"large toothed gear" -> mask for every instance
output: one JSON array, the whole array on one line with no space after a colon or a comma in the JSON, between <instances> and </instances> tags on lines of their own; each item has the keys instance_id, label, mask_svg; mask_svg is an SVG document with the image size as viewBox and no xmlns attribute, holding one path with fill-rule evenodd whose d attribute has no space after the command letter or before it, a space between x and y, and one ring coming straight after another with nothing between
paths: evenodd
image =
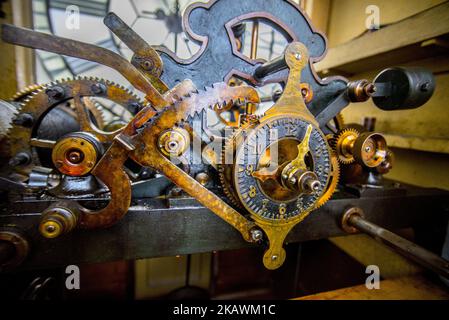
<instances>
[{"instance_id":1,"label":"large toothed gear","mask_svg":"<svg viewBox=\"0 0 449 320\"><path fill-rule=\"evenodd\" d=\"M331 139L331 145L335 152L337 156L338 161L342 164L346 165L351 164L355 162L355 158L353 153L353 149L355 141L356 141L360 134L357 129L351 128L346 128L342 130L335 138Z\"/></svg>"},{"instance_id":2,"label":"large toothed gear","mask_svg":"<svg viewBox=\"0 0 449 320\"><path fill-rule=\"evenodd\" d=\"M20 105L7 135L7 148L9 156L9 165L22 174L28 174L35 165L51 166L46 149L51 149L58 138L71 132L79 131L81 126L77 119L76 111L67 106L67 102L72 101L76 96L90 98L103 98L113 102L127 110L133 115L147 104L124 87L103 79L83 77L79 78L58 80L44 86L30 87L16 95L16 99L20 99ZM109 111L106 106L86 103L86 109L90 119L100 130L103 121L101 108ZM54 113L59 120L46 121L46 115Z\"/></svg>"}]
</instances>

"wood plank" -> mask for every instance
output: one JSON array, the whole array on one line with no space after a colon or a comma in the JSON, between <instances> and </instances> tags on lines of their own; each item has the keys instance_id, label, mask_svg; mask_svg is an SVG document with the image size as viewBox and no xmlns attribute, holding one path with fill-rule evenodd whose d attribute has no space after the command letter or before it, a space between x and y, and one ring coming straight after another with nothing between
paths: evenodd
<instances>
[{"instance_id":1,"label":"wood plank","mask_svg":"<svg viewBox=\"0 0 449 320\"><path fill-rule=\"evenodd\" d=\"M441 139L424 137L416 136L398 135L390 134L383 134L387 140L390 147L394 147L399 148L416 150L420 151L442 153L449 154L449 139Z\"/></svg>"}]
</instances>

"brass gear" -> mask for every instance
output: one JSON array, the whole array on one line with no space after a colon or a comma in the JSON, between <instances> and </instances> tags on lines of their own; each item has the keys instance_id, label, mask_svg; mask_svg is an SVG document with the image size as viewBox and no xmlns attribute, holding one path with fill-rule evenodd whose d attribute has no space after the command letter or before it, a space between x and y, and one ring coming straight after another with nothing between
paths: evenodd
<instances>
[{"instance_id":1,"label":"brass gear","mask_svg":"<svg viewBox=\"0 0 449 320\"><path fill-rule=\"evenodd\" d=\"M223 189L223 192L231 204L238 208L244 209L236 192L232 182L232 166L226 165L226 161L230 155L234 160L234 155L236 148L236 141L238 141L240 137L243 132L256 124L251 121L246 121L242 123L241 127L235 130L233 134L226 138L222 153L220 164L218 166L218 170L220 183Z\"/></svg>"},{"instance_id":2,"label":"brass gear","mask_svg":"<svg viewBox=\"0 0 449 320\"><path fill-rule=\"evenodd\" d=\"M30 144L44 116L52 109L71 99L75 96L74 87L79 87L81 91L80 96L85 97L96 97L105 98L119 104L133 113L139 110L134 110L136 105L140 108L146 106L146 102L142 101L134 94L127 89L110 81L94 77L77 77L73 79L64 79L52 82L44 86L41 86L22 99L13 123L7 134L7 150L10 159L20 154L27 154L30 160L26 163L17 167L16 171L23 174L29 173L33 166L40 164L39 158L35 151L34 147ZM98 105L94 103L87 109L91 112L94 119L101 125L103 119L101 110L98 110ZM51 97L49 91L56 88L60 91L56 93L62 96ZM25 96L25 92L31 92L32 86L27 90L23 90L21 94L16 94L17 98ZM28 117L30 121L26 122L20 122L21 117L24 118Z\"/></svg>"},{"instance_id":3,"label":"brass gear","mask_svg":"<svg viewBox=\"0 0 449 320\"><path fill-rule=\"evenodd\" d=\"M37 84L33 84L26 87L15 93L13 97L9 100L16 102L20 102L34 92L35 92L43 88L43 85Z\"/></svg>"},{"instance_id":4,"label":"brass gear","mask_svg":"<svg viewBox=\"0 0 449 320\"><path fill-rule=\"evenodd\" d=\"M354 128L349 127L342 130L336 135L336 137L331 139L331 145L333 149L337 156L338 161L342 164L347 165L354 163L355 161L354 155L349 150L354 142L360 135L359 131Z\"/></svg>"},{"instance_id":5,"label":"brass gear","mask_svg":"<svg viewBox=\"0 0 449 320\"><path fill-rule=\"evenodd\" d=\"M63 79L59 81L57 80L48 84L36 84L30 85L22 89L14 94L10 101L18 103L24 102L24 100L34 93L36 93L46 87L53 83L53 84L62 83L67 80ZM103 111L103 107L98 102L94 102L94 103L87 106L89 110L93 115L97 122L97 124L100 128L104 127L104 120L105 122ZM73 105L69 107L73 110Z\"/></svg>"},{"instance_id":6,"label":"brass gear","mask_svg":"<svg viewBox=\"0 0 449 320\"><path fill-rule=\"evenodd\" d=\"M337 157L334 152L332 152L331 157L331 163L332 167L331 171L330 180L328 186L326 190L321 197L317 202L315 209L317 209L321 207L327 203L329 201L336 190L339 182L340 174L340 170L339 163L337 159Z\"/></svg>"}]
</instances>

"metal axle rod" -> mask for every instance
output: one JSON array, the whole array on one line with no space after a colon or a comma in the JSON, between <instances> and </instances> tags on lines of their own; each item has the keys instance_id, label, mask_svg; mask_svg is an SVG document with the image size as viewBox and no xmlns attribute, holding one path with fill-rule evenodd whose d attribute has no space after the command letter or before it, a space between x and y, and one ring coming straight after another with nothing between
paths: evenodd
<instances>
[{"instance_id":1,"label":"metal axle rod","mask_svg":"<svg viewBox=\"0 0 449 320\"><path fill-rule=\"evenodd\" d=\"M359 208L351 208L344 213L342 221L342 226L345 231L349 233L355 233L359 231L367 234L376 240L385 244L403 256L432 271L444 277L449 279L449 261L448 261L433 253L397 235L383 228L364 219L363 211Z\"/></svg>"}]
</instances>

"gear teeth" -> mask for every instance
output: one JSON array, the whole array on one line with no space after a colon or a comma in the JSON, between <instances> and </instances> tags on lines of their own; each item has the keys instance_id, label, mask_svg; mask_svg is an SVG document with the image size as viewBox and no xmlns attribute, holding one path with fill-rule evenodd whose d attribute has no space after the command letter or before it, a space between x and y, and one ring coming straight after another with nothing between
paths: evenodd
<instances>
[{"instance_id":1,"label":"gear teeth","mask_svg":"<svg viewBox=\"0 0 449 320\"><path fill-rule=\"evenodd\" d=\"M218 170L220 183L223 189L224 194L232 205L240 209L244 208L237 196L233 191L231 184L231 181L228 181L226 175L227 177L226 169L230 169L225 163L227 153L230 148L235 149L233 147L234 141L237 137L242 131L240 127L239 129L235 131L232 135L226 138L225 141L224 147L222 151L221 158L221 164L218 165Z\"/></svg>"},{"instance_id":2,"label":"gear teeth","mask_svg":"<svg viewBox=\"0 0 449 320\"><path fill-rule=\"evenodd\" d=\"M337 157L337 155L333 152L331 153L332 173L332 181L330 181L327 189L326 190L317 202L316 206L315 204L315 209L321 208L323 206L331 199L337 188L340 178L340 170L339 163Z\"/></svg>"},{"instance_id":3,"label":"gear teeth","mask_svg":"<svg viewBox=\"0 0 449 320\"><path fill-rule=\"evenodd\" d=\"M72 78L63 78L54 80L46 84L40 85L36 85L36 91L33 86L28 87L17 93L16 95L22 95L22 99L18 101L17 106L8 129L6 131L5 135L6 139L5 144L6 152L12 157L17 150L29 148L28 137L26 142L21 140L21 135L17 132L23 132L23 127L16 125L12 122L15 118L22 113L34 113L36 106L31 105L36 97L47 89L56 86L65 86L78 81L102 83L109 87L115 86L127 94L126 99L128 101L133 101L133 99L142 106L147 106L148 102L141 99L132 91L107 80L96 77L89 76L77 76ZM104 120L104 113L97 107L99 114L95 116L102 116L100 120ZM40 114L35 115L38 119L44 114ZM24 172L29 169L28 168L23 168Z\"/></svg>"},{"instance_id":4,"label":"gear teeth","mask_svg":"<svg viewBox=\"0 0 449 320\"><path fill-rule=\"evenodd\" d=\"M226 90L223 95L220 91L227 88L231 89L232 91L232 87L230 87L225 84L220 83L216 83L211 86L205 86L204 90L200 91L197 93L192 93L190 97L186 97L178 103L190 103L192 100L192 107L190 111L187 115L187 119L193 117L201 111L208 109L213 109L213 107L218 105L222 108L228 105L227 101L232 101L232 96L226 98ZM194 102L194 100L198 100L199 97L204 95L208 99L205 99L206 103L202 103Z\"/></svg>"}]
</instances>

